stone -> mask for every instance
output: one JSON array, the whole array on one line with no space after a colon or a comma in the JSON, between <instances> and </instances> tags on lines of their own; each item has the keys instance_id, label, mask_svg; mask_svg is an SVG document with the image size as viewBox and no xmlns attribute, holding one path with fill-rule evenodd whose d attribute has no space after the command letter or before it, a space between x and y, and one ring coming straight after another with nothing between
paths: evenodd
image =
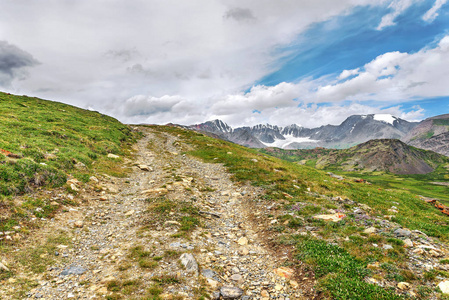
<instances>
[{"instance_id":1,"label":"stone","mask_svg":"<svg viewBox=\"0 0 449 300\"><path fill-rule=\"evenodd\" d=\"M447 280L440 282L438 285L439 289L441 290L443 294L449 294L449 280Z\"/></svg>"},{"instance_id":2,"label":"stone","mask_svg":"<svg viewBox=\"0 0 449 300\"><path fill-rule=\"evenodd\" d=\"M275 285L275 290L278 291L284 290L283 289L284 287L282 285L278 284Z\"/></svg>"},{"instance_id":3,"label":"stone","mask_svg":"<svg viewBox=\"0 0 449 300\"><path fill-rule=\"evenodd\" d=\"M85 164L81 162L77 162L74 166L75 168L79 170L83 170L87 169L86 165Z\"/></svg>"},{"instance_id":4,"label":"stone","mask_svg":"<svg viewBox=\"0 0 449 300\"><path fill-rule=\"evenodd\" d=\"M180 258L181 262L184 266L185 267L187 272L192 273L198 273L198 264L193 255L189 253L183 253Z\"/></svg>"},{"instance_id":5,"label":"stone","mask_svg":"<svg viewBox=\"0 0 449 300\"><path fill-rule=\"evenodd\" d=\"M99 180L94 176L90 176L89 179L91 181L96 182L94 183L99 183Z\"/></svg>"},{"instance_id":6,"label":"stone","mask_svg":"<svg viewBox=\"0 0 449 300\"><path fill-rule=\"evenodd\" d=\"M154 188L156 189L151 189L143 191L142 194L144 194L150 196L155 196L164 195L168 193L168 190L165 188Z\"/></svg>"},{"instance_id":7,"label":"stone","mask_svg":"<svg viewBox=\"0 0 449 300\"><path fill-rule=\"evenodd\" d=\"M206 278L206 281L209 286L214 289L216 289L218 287L219 283L219 282L215 280L210 278Z\"/></svg>"},{"instance_id":8,"label":"stone","mask_svg":"<svg viewBox=\"0 0 449 300\"><path fill-rule=\"evenodd\" d=\"M223 299L237 299L241 297L243 293L243 290L237 287L224 286L220 288L220 293Z\"/></svg>"},{"instance_id":9,"label":"stone","mask_svg":"<svg viewBox=\"0 0 449 300\"><path fill-rule=\"evenodd\" d=\"M9 269L4 263L0 262L0 270L9 271Z\"/></svg>"},{"instance_id":10,"label":"stone","mask_svg":"<svg viewBox=\"0 0 449 300\"><path fill-rule=\"evenodd\" d=\"M412 243L411 239L408 238L404 240L404 246L408 248L413 247L413 241Z\"/></svg>"},{"instance_id":11,"label":"stone","mask_svg":"<svg viewBox=\"0 0 449 300\"><path fill-rule=\"evenodd\" d=\"M181 226L181 223L180 223L176 221L166 221L164 224L164 226Z\"/></svg>"},{"instance_id":12,"label":"stone","mask_svg":"<svg viewBox=\"0 0 449 300\"><path fill-rule=\"evenodd\" d=\"M237 242L238 244L244 246L242 245L247 245L248 243L248 239L245 237L240 238Z\"/></svg>"},{"instance_id":13,"label":"stone","mask_svg":"<svg viewBox=\"0 0 449 300\"><path fill-rule=\"evenodd\" d=\"M338 222L342 220L342 219L346 217L346 215L344 214L338 213L334 213L336 214L326 214L313 216L313 218L317 219L321 219L327 221Z\"/></svg>"},{"instance_id":14,"label":"stone","mask_svg":"<svg viewBox=\"0 0 449 300\"><path fill-rule=\"evenodd\" d=\"M59 203L55 201L53 201L49 204L52 206L59 206Z\"/></svg>"},{"instance_id":15,"label":"stone","mask_svg":"<svg viewBox=\"0 0 449 300\"><path fill-rule=\"evenodd\" d=\"M80 220L79 220L75 222L74 223L74 227L78 228L82 228L84 226L84 222Z\"/></svg>"},{"instance_id":16,"label":"stone","mask_svg":"<svg viewBox=\"0 0 449 300\"><path fill-rule=\"evenodd\" d=\"M202 275L207 278L214 278L216 274L215 273L213 270L207 269L203 269L201 272Z\"/></svg>"},{"instance_id":17,"label":"stone","mask_svg":"<svg viewBox=\"0 0 449 300\"><path fill-rule=\"evenodd\" d=\"M397 237L409 237L411 235L411 231L407 229L402 229L400 228L396 230L392 233Z\"/></svg>"},{"instance_id":18,"label":"stone","mask_svg":"<svg viewBox=\"0 0 449 300\"><path fill-rule=\"evenodd\" d=\"M369 234L371 234L376 233L377 229L374 227L368 227L370 228L366 228L364 231L364 233Z\"/></svg>"},{"instance_id":19,"label":"stone","mask_svg":"<svg viewBox=\"0 0 449 300\"><path fill-rule=\"evenodd\" d=\"M266 290L262 290L261 295L261 296L265 298L269 298L270 296L270 295Z\"/></svg>"},{"instance_id":20,"label":"stone","mask_svg":"<svg viewBox=\"0 0 449 300\"><path fill-rule=\"evenodd\" d=\"M408 290L410 288L410 284L406 282L399 282L397 285L397 287L401 290Z\"/></svg>"},{"instance_id":21,"label":"stone","mask_svg":"<svg viewBox=\"0 0 449 300\"><path fill-rule=\"evenodd\" d=\"M425 251L421 248L416 248L418 249L414 249L413 252L414 253L420 255L424 254Z\"/></svg>"},{"instance_id":22,"label":"stone","mask_svg":"<svg viewBox=\"0 0 449 300\"><path fill-rule=\"evenodd\" d=\"M239 274L234 274L230 277L232 281L233 280L236 281L240 281L244 278Z\"/></svg>"},{"instance_id":23,"label":"stone","mask_svg":"<svg viewBox=\"0 0 449 300\"><path fill-rule=\"evenodd\" d=\"M294 272L294 270L290 268L286 267L280 267L274 270L275 275L276 274L287 279L289 279L293 276Z\"/></svg>"},{"instance_id":24,"label":"stone","mask_svg":"<svg viewBox=\"0 0 449 300\"><path fill-rule=\"evenodd\" d=\"M130 216L134 214L135 212L135 210L131 210L127 212L123 215L127 216Z\"/></svg>"},{"instance_id":25,"label":"stone","mask_svg":"<svg viewBox=\"0 0 449 300\"><path fill-rule=\"evenodd\" d=\"M442 254L434 250L430 250L429 252L430 256L434 257L438 257L442 256Z\"/></svg>"},{"instance_id":26,"label":"stone","mask_svg":"<svg viewBox=\"0 0 449 300\"><path fill-rule=\"evenodd\" d=\"M120 156L110 153L106 156L109 158L117 159L121 157Z\"/></svg>"},{"instance_id":27,"label":"stone","mask_svg":"<svg viewBox=\"0 0 449 300\"><path fill-rule=\"evenodd\" d=\"M251 161L257 163L259 161L256 159L251 159Z\"/></svg>"},{"instance_id":28,"label":"stone","mask_svg":"<svg viewBox=\"0 0 449 300\"><path fill-rule=\"evenodd\" d=\"M87 269L74 265L72 265L62 271L60 274L61 276L72 275L81 275L87 271Z\"/></svg>"},{"instance_id":29,"label":"stone","mask_svg":"<svg viewBox=\"0 0 449 300\"><path fill-rule=\"evenodd\" d=\"M139 164L138 166L140 170L145 171L153 171L153 169L147 165L143 164Z\"/></svg>"},{"instance_id":30,"label":"stone","mask_svg":"<svg viewBox=\"0 0 449 300\"><path fill-rule=\"evenodd\" d=\"M105 195L101 196L99 198L100 201L107 201L108 199L109 198Z\"/></svg>"},{"instance_id":31,"label":"stone","mask_svg":"<svg viewBox=\"0 0 449 300\"><path fill-rule=\"evenodd\" d=\"M390 245L386 244L382 246L383 249L388 250L392 249L394 248Z\"/></svg>"},{"instance_id":32,"label":"stone","mask_svg":"<svg viewBox=\"0 0 449 300\"><path fill-rule=\"evenodd\" d=\"M247 255L248 255L249 251L248 248L245 247L241 249L240 254L244 256Z\"/></svg>"},{"instance_id":33,"label":"stone","mask_svg":"<svg viewBox=\"0 0 449 300\"><path fill-rule=\"evenodd\" d=\"M298 288L299 287L299 283L297 281L291 280L289 282L292 287L294 288Z\"/></svg>"}]
</instances>

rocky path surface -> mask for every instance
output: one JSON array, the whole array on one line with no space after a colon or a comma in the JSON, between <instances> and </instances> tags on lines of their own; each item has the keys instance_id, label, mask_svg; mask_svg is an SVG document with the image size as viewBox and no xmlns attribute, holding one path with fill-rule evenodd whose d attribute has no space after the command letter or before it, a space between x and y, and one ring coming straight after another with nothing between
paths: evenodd
<instances>
[{"instance_id":1,"label":"rocky path surface","mask_svg":"<svg viewBox=\"0 0 449 300\"><path fill-rule=\"evenodd\" d=\"M315 296L311 281L304 281L302 276L289 267L288 253L274 252L269 246L263 229L268 220L259 223L257 205L252 205L260 196L259 191L251 187L234 185L222 165L208 164L179 153L190 148L175 137L146 128L141 128L145 135L135 147L135 161L127 161L132 170L127 178L114 178L98 175L99 183L91 182L85 185L74 181L80 190L78 197L84 198L89 204L67 209L52 220L46 220L36 234L32 234L24 247L16 249L5 263L13 269L16 264L15 273L0 289L0 299L206 299L208 294L211 299L311 299ZM19 267L17 257L29 248L37 247L50 238L59 235L66 237L57 240L50 251L42 251L39 258L51 256L52 263L39 272L32 272L29 267Z\"/></svg>"}]
</instances>

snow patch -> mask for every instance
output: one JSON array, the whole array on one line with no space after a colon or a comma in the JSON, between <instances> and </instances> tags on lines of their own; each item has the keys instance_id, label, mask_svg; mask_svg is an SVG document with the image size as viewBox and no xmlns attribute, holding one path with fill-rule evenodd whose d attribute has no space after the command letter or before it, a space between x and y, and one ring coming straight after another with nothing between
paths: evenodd
<instances>
[{"instance_id":1,"label":"snow patch","mask_svg":"<svg viewBox=\"0 0 449 300\"><path fill-rule=\"evenodd\" d=\"M397 118L389 114L375 114L374 116L374 120L375 120L387 123L393 125L393 123Z\"/></svg>"},{"instance_id":2,"label":"snow patch","mask_svg":"<svg viewBox=\"0 0 449 300\"><path fill-rule=\"evenodd\" d=\"M295 143L302 143L306 142L315 143L319 142L319 140L314 140L309 137L295 137L292 135L284 135L285 139L285 140L278 139L276 140L272 143L267 143L261 142L265 145L269 147L285 148L289 146L290 144Z\"/></svg>"}]
</instances>

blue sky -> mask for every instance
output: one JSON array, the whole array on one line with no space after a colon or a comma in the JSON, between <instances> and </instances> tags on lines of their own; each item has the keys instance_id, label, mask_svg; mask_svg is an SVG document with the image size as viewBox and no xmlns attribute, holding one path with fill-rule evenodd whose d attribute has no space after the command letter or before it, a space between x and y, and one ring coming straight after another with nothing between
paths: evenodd
<instances>
[{"instance_id":1,"label":"blue sky","mask_svg":"<svg viewBox=\"0 0 449 300\"><path fill-rule=\"evenodd\" d=\"M373 60L378 56L388 52L398 51L413 54L426 47L433 48L443 36L449 33L449 5L443 5L439 11L439 15L433 22L423 21L422 16L434 5L435 1L422 1L411 6L394 20L395 24L381 30L377 29L382 17L393 10L387 7L380 7L374 8L366 6L354 8L348 15L338 16L324 22L313 24L290 45L276 50L281 56L285 53L283 58L276 62L277 70L265 76L255 83L267 86L274 86L282 82L297 82L305 78L319 78L323 76L336 76L344 70L355 69ZM424 109L423 117L428 117L444 113L449 113L449 96L441 96L412 100L400 104L404 112L409 112L419 106ZM380 107L388 108L398 104L384 104Z\"/></svg>"},{"instance_id":2,"label":"blue sky","mask_svg":"<svg viewBox=\"0 0 449 300\"><path fill-rule=\"evenodd\" d=\"M307 127L339 123L352 114L388 113L411 121L449 112L449 0L201 0L183 1L138 0L131 2L123 0L111 0L106 7L100 2L78 0L73 2L36 0L25 5L20 1L0 0L3 14L0 20L0 90L18 94L26 94L100 111L128 123L169 123L192 124L220 118L232 126L252 125L267 123L283 126L295 123Z\"/></svg>"}]
</instances>

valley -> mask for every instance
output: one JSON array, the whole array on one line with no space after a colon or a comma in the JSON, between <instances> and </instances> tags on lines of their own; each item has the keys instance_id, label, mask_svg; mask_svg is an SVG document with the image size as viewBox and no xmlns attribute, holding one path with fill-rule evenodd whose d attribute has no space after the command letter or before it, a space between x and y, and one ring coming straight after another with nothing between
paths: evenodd
<instances>
[{"instance_id":1,"label":"valley","mask_svg":"<svg viewBox=\"0 0 449 300\"><path fill-rule=\"evenodd\" d=\"M449 278L449 218L416 193L421 190L436 196L444 193L447 171L446 157L421 151L402 151L426 162L435 171L418 175L395 175L377 170L352 172L338 169L339 160L322 170L312 167L322 156L335 155L331 149L291 150L269 148L260 150L248 148L179 126L124 125L99 114L39 99L0 94L5 136L0 141L1 155L0 238L0 297L6 299L327 299L444 299ZM26 118L27 109L34 110L33 119ZM436 181L433 191L425 186ZM292 161L273 157L275 153ZM50 122L48 111L54 110ZM109 134L101 134L104 127Z\"/></svg>"}]
</instances>

